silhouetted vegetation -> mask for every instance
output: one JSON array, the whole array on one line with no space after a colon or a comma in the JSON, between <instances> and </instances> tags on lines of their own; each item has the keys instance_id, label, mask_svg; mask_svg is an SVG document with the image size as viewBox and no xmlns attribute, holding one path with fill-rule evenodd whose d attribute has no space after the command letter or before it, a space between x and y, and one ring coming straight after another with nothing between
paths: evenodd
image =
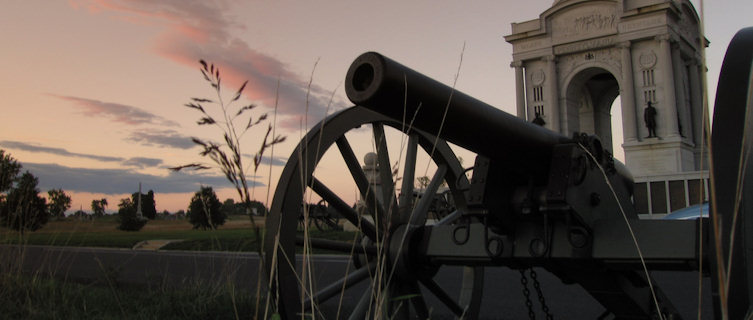
<instances>
[{"instance_id":1,"label":"silhouetted vegetation","mask_svg":"<svg viewBox=\"0 0 753 320\"><path fill-rule=\"evenodd\" d=\"M48 205L48 210L51 216L56 218L61 219L65 218L65 211L71 207L71 197L66 194L62 189L52 189L48 191L48 197L49 201Z\"/></svg>"},{"instance_id":2,"label":"silhouetted vegetation","mask_svg":"<svg viewBox=\"0 0 753 320\"><path fill-rule=\"evenodd\" d=\"M103 217L105 214L107 205L108 205L107 199L103 198L104 199L96 200L92 200L91 205L92 212L94 217Z\"/></svg>"},{"instance_id":3,"label":"silhouetted vegetation","mask_svg":"<svg viewBox=\"0 0 753 320\"><path fill-rule=\"evenodd\" d=\"M38 179L27 171L17 179L15 186L10 190L0 209L0 217L2 217L2 224L22 233L26 230L34 231L37 230L47 223L49 216L45 199L39 195L39 190L37 189Z\"/></svg>"},{"instance_id":4,"label":"silhouetted vegetation","mask_svg":"<svg viewBox=\"0 0 753 320\"><path fill-rule=\"evenodd\" d=\"M158 284L149 287L129 285L118 286L116 292L109 286L98 283L90 284L81 284L68 281L11 274L0 274L0 318L7 319L249 319L254 313L254 298L248 291L228 285L219 285L200 283L180 288L171 288Z\"/></svg>"},{"instance_id":5,"label":"silhouetted vegetation","mask_svg":"<svg viewBox=\"0 0 753 320\"><path fill-rule=\"evenodd\" d=\"M228 216L235 215L247 215L246 206L242 203L236 203L233 199L227 198L222 204L221 210ZM256 200L252 200L250 204L250 214L257 216L265 216L267 212L267 208L264 204Z\"/></svg>"},{"instance_id":6,"label":"silhouetted vegetation","mask_svg":"<svg viewBox=\"0 0 753 320\"><path fill-rule=\"evenodd\" d=\"M46 224L49 218L49 213L47 209L46 199L40 196L37 187L38 183L38 179L28 171L20 175L22 165L15 160L11 155L0 149L0 224L21 232L22 234L26 230L34 231Z\"/></svg>"},{"instance_id":7,"label":"silhouetted vegetation","mask_svg":"<svg viewBox=\"0 0 753 320\"><path fill-rule=\"evenodd\" d=\"M224 224L227 216L221 209L222 204L221 204L212 188L202 186L200 190L195 193L190 202L188 213L189 221L193 226L194 229L199 229L206 230L207 228L211 229L215 229Z\"/></svg>"},{"instance_id":8,"label":"silhouetted vegetation","mask_svg":"<svg viewBox=\"0 0 753 320\"><path fill-rule=\"evenodd\" d=\"M145 194L141 193L141 209L143 217L153 221L157 217L156 203L154 197L154 193L151 189ZM131 202L138 205L139 201L138 196L139 192L132 193Z\"/></svg>"},{"instance_id":9,"label":"silhouetted vegetation","mask_svg":"<svg viewBox=\"0 0 753 320\"><path fill-rule=\"evenodd\" d=\"M200 60L202 77L213 87L216 93L216 100L204 98L192 98L185 106L200 112L201 116L197 122L198 125L213 125L220 129L225 143L221 144L195 137L191 140L202 148L200 155L209 158L234 186L250 218L257 236L261 236L251 213L252 210L251 199L246 173L248 167L244 165L244 158L241 149L241 138L253 127L259 125L266 121L268 117L266 113L254 119L250 111L256 108L256 104L249 104L241 106L234 105L240 98L248 82L244 82L227 103L223 100L220 71L214 64ZM266 150L274 145L285 141L285 137L273 134L273 126L269 124L258 151L253 157L254 173L258 170ZM212 167L201 163L192 163L171 168L171 170L178 171L183 169L206 170ZM204 106L208 104L219 107L219 112L214 111L215 116Z\"/></svg>"},{"instance_id":10,"label":"silhouetted vegetation","mask_svg":"<svg viewBox=\"0 0 753 320\"><path fill-rule=\"evenodd\" d=\"M120 200L118 214L119 225L118 228L119 230L128 231L139 231L146 224L148 220L142 216L138 216L137 211L136 204L129 199L125 198Z\"/></svg>"}]
</instances>

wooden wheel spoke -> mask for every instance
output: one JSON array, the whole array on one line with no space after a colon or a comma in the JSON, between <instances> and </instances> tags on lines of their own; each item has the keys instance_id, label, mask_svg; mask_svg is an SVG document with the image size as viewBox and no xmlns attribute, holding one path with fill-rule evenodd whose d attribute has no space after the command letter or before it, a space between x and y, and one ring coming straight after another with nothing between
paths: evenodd
<instances>
[{"instance_id":1,"label":"wooden wheel spoke","mask_svg":"<svg viewBox=\"0 0 753 320\"><path fill-rule=\"evenodd\" d=\"M357 186L363 195L369 188L369 184L366 176L362 169L360 164L351 147L346 137L342 135L336 142L338 148Z\"/></svg>"},{"instance_id":2,"label":"wooden wheel spoke","mask_svg":"<svg viewBox=\"0 0 753 320\"><path fill-rule=\"evenodd\" d=\"M464 313L464 309L458 305L456 301L447 294L445 290L440 287L433 279L421 278L420 281L427 289L453 312L457 317L462 317Z\"/></svg>"},{"instance_id":3,"label":"wooden wheel spoke","mask_svg":"<svg viewBox=\"0 0 753 320\"><path fill-rule=\"evenodd\" d=\"M398 209L392 173L392 169L388 152L386 138L383 125L380 123L373 123L372 125L376 148L377 154L377 161L379 172L379 176L380 180L382 205L386 207L389 216L382 216L391 219L396 219L400 216L391 214Z\"/></svg>"},{"instance_id":4,"label":"wooden wheel spoke","mask_svg":"<svg viewBox=\"0 0 753 320\"><path fill-rule=\"evenodd\" d=\"M377 218L386 216L386 211L379 201L378 201L373 189L371 189L368 180L349 143L345 136L341 136L336 142L337 146L360 192L365 204L369 208L369 212L373 215L377 222Z\"/></svg>"},{"instance_id":5,"label":"wooden wheel spoke","mask_svg":"<svg viewBox=\"0 0 753 320\"><path fill-rule=\"evenodd\" d=\"M413 211L410 218L410 224L416 226L423 225L426 220L428 211L434 199L434 196L439 188L444 178L447 171L447 166L443 164L438 167L431 180L420 199L417 205Z\"/></svg>"},{"instance_id":6,"label":"wooden wheel spoke","mask_svg":"<svg viewBox=\"0 0 753 320\"><path fill-rule=\"evenodd\" d=\"M319 180L314 176L311 187L314 191L316 193L324 199L340 213L340 214L354 225L360 228L364 235L365 235L371 239L376 240L377 232L375 226L370 221L362 219L356 210L354 209L338 196Z\"/></svg>"},{"instance_id":7,"label":"wooden wheel spoke","mask_svg":"<svg viewBox=\"0 0 753 320\"><path fill-rule=\"evenodd\" d=\"M368 278L373 273L376 268L376 262L372 262L366 267L358 269L351 273L347 276L333 283L318 291L309 299L304 302L304 310L310 310L312 303L320 304L335 296L343 290L343 288L347 289L355 285Z\"/></svg>"},{"instance_id":8,"label":"wooden wheel spoke","mask_svg":"<svg viewBox=\"0 0 753 320\"><path fill-rule=\"evenodd\" d=\"M405 221L402 222L407 223L407 217L412 210L413 204L413 198L416 162L417 154L418 134L412 134L409 138L406 153L405 165L403 171L402 184L399 202L399 212Z\"/></svg>"},{"instance_id":9,"label":"wooden wheel spoke","mask_svg":"<svg viewBox=\"0 0 753 320\"><path fill-rule=\"evenodd\" d=\"M348 319L351 320L360 320L369 318L367 315L368 313L372 296L372 288L373 288L370 284L369 287L363 294Z\"/></svg>"}]
</instances>

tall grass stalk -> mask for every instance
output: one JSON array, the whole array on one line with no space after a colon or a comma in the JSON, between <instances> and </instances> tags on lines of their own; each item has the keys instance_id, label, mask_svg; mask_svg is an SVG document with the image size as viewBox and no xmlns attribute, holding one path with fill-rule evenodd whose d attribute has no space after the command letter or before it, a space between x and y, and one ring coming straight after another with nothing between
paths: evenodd
<instances>
[{"instance_id":1,"label":"tall grass stalk","mask_svg":"<svg viewBox=\"0 0 753 320\"><path fill-rule=\"evenodd\" d=\"M244 165L244 155L241 150L241 139L251 128L261 124L267 120L267 114L265 113L255 119L252 115L248 115L248 119L240 117L245 113L256 108L256 104L249 104L236 108L232 107L233 103L239 100L248 82L243 83L227 104L223 99L220 71L214 64L200 60L202 76L215 90L217 100L202 98L193 98L185 106L199 111L203 115L196 124L201 125L216 125L222 133L224 140L224 145L192 137L193 142L203 148L201 156L209 157L225 176L234 186L245 207L248 216L252 223L256 242L262 244L261 230L256 224L251 208L252 193L249 189L246 173L250 167ZM286 137L276 135L275 125L269 124L257 152L253 157L252 162L254 169L255 174L262 162L265 151L285 141ZM200 162L170 168L175 171L186 169L204 170L211 168ZM203 106L207 103L214 104L220 108L220 121L216 120ZM275 119L279 95L279 79L274 107ZM260 267L264 265L264 258L260 245L258 251L260 258ZM237 128L237 119L242 126ZM257 293L261 292L260 285L257 289Z\"/></svg>"}]
</instances>

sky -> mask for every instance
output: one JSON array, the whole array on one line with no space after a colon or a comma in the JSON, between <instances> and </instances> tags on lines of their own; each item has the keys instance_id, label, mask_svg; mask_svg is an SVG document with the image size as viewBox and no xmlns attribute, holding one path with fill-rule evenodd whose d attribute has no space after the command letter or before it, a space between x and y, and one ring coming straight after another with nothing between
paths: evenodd
<instances>
[{"instance_id":1,"label":"sky","mask_svg":"<svg viewBox=\"0 0 753 320\"><path fill-rule=\"evenodd\" d=\"M255 198L267 203L283 165L305 130L326 115L349 106L343 87L344 76L352 60L365 51L377 51L446 84L455 84L457 89L512 114L515 109L515 82L511 63L512 47L502 39L511 32L510 23L532 20L553 4L550 0L530 1L271 1L93 0L45 1L4 0L0 18L0 66L0 146L39 178L41 192L60 187L73 197L72 210L90 210L91 200L106 198L114 211L118 200L137 190L139 181L145 190L155 190L158 211L186 209L192 194L202 185L213 186L221 199L237 197L224 177L215 170L196 172L171 172L168 167L206 161L190 137L219 141L222 137L216 127L196 125L201 114L184 106L193 97L214 98L212 89L201 76L199 58L219 66L226 95L230 97L245 80L249 82L239 103L259 105L251 114L256 117L268 112L277 132L288 139L275 147L274 154L267 153L263 166L250 174ZM745 0L706 1L704 10L706 34L711 43L707 51L709 97L713 97L716 80L727 44L736 31L752 24L753 1ZM255 126L244 137L243 154L254 155L267 127ZM700 13L700 1L692 2ZM271 116L277 104L277 118Z\"/></svg>"}]
</instances>

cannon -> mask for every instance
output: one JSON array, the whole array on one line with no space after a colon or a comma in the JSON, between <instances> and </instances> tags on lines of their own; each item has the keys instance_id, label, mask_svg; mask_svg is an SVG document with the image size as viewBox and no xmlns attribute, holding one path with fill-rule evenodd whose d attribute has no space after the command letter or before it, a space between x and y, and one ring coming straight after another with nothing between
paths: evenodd
<instances>
[{"instance_id":1,"label":"cannon","mask_svg":"<svg viewBox=\"0 0 753 320\"><path fill-rule=\"evenodd\" d=\"M428 319L433 312L426 302L432 298L457 318L472 319L479 317L485 267L506 267L521 271L522 282L533 281L544 312L551 318L532 268L546 270L568 284L579 285L615 319L680 319L679 311L652 278L650 270L696 271L711 278L716 319L740 319L752 316L753 291L753 213L751 149L753 114L753 73L753 27L739 32L728 47L718 86L712 140L712 215L691 220L639 220L632 202L632 177L623 165L604 150L598 137L580 134L567 137L521 120L438 82L375 52L364 53L353 62L345 78L346 95L356 105L325 118L303 137L282 172L267 219L263 250L274 310L282 318L367 318ZM313 195L322 198L356 229L345 241L311 237L296 231L301 204ZM448 188L455 210L441 219L427 219L431 203L443 182ZM364 173L356 155L374 150L377 156L379 186ZM317 268L322 250L342 253L339 276L333 276L333 267ZM449 143L476 153L470 179ZM422 171L432 178L416 202L414 180ZM442 268L451 270L457 283L449 286L435 279ZM336 190L344 187L357 193L356 200ZM523 290L532 316L530 291ZM366 205L356 208L352 203L360 200Z\"/></svg>"}]
</instances>

